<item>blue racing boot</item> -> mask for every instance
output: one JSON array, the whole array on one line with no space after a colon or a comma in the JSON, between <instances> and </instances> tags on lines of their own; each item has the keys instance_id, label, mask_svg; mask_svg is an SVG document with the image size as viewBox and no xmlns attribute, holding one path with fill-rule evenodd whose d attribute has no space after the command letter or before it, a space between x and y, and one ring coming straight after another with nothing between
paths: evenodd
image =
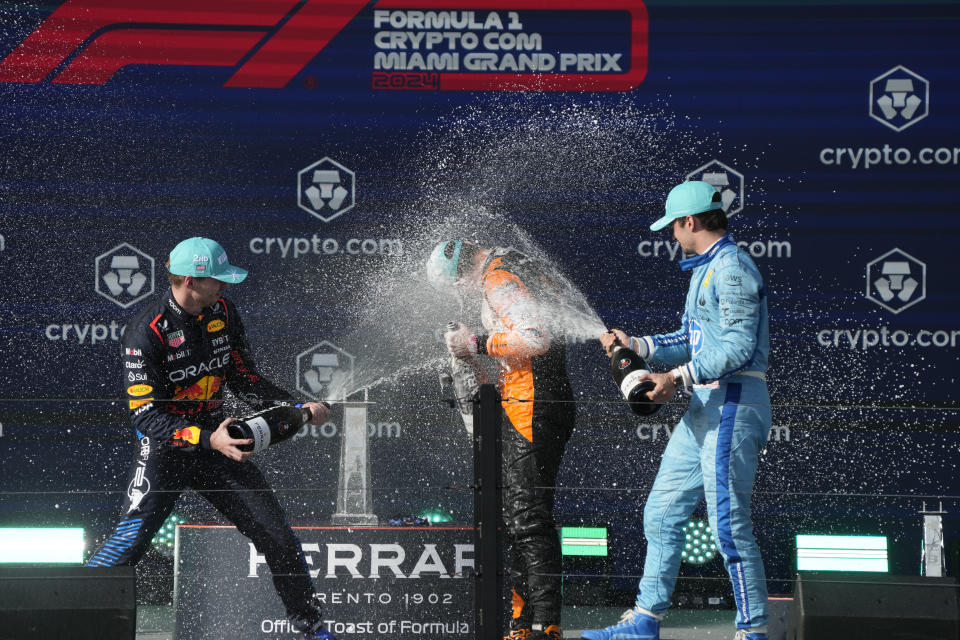
<instances>
[{"instance_id":1,"label":"blue racing boot","mask_svg":"<svg viewBox=\"0 0 960 640\"><path fill-rule=\"evenodd\" d=\"M580 637L589 640L659 640L660 620L646 613L641 612L638 606L625 612L621 618L620 622L612 626L597 630L585 630Z\"/></svg>"},{"instance_id":2,"label":"blue racing boot","mask_svg":"<svg viewBox=\"0 0 960 640\"><path fill-rule=\"evenodd\" d=\"M303 633L303 640L336 640L335 636L330 631L326 630L321 622L318 621L313 624L305 628L300 629Z\"/></svg>"},{"instance_id":3,"label":"blue racing boot","mask_svg":"<svg viewBox=\"0 0 960 640\"><path fill-rule=\"evenodd\" d=\"M738 629L734 638L734 640L769 640L764 626L763 630Z\"/></svg>"},{"instance_id":4,"label":"blue racing boot","mask_svg":"<svg viewBox=\"0 0 960 640\"><path fill-rule=\"evenodd\" d=\"M304 640L336 640L335 636L323 627L321 613L319 607L315 605L311 605L308 609L299 614L291 614L289 618L294 629L302 633Z\"/></svg>"}]
</instances>

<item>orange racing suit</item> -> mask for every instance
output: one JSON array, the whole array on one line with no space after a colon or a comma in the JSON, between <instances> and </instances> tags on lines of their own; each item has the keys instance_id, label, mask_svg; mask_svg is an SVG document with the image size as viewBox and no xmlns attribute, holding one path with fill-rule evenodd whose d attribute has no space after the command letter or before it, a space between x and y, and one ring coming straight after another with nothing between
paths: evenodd
<instances>
[{"instance_id":1,"label":"orange racing suit","mask_svg":"<svg viewBox=\"0 0 960 640\"><path fill-rule=\"evenodd\" d=\"M548 328L549 313L546 304L552 295L550 274L532 259L512 249L494 248L487 260L481 278L483 297L480 319L489 335L478 338L479 351L497 359L500 366L498 385L506 418L503 422L503 513L511 549L510 570L514 593L513 626L524 627L533 624L559 624L562 601L560 588L561 554L553 514L554 490L558 468L575 420L572 390L566 371L566 349L564 339Z\"/></svg>"}]
</instances>

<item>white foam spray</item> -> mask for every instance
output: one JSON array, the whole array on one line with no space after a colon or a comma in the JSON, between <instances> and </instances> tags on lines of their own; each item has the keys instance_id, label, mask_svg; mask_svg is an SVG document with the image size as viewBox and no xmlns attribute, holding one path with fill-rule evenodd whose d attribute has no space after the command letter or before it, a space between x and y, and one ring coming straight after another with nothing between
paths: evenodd
<instances>
[{"instance_id":1,"label":"white foam spray","mask_svg":"<svg viewBox=\"0 0 960 640\"><path fill-rule=\"evenodd\" d=\"M618 225L639 215L622 204L636 201L638 193L653 192L658 209L665 188L676 179L674 145L691 135L674 129L672 116L663 109L641 109L624 100L622 104L572 104L565 106L539 106L520 96L456 110L421 137L411 159L413 190L395 225L388 214L383 221L392 236L401 239L404 253L360 274L362 303L354 319L354 331L338 340L356 350L355 377L330 397L336 398L357 389L395 382L441 369L446 359L441 332L448 321L461 321L480 333L478 308L465 307L457 298L434 291L427 282L424 265L429 252L439 242L452 239L470 240L486 247L511 247L539 261L553 273L559 289L556 301L542 311L552 320L552 327L571 341L594 341L607 327L567 272L563 253L578 233L617 233ZM581 221L585 211L605 213L610 221L610 229L587 228ZM532 235L556 240L559 250L547 250ZM584 256L578 254L577 263L583 268Z\"/></svg>"}]
</instances>

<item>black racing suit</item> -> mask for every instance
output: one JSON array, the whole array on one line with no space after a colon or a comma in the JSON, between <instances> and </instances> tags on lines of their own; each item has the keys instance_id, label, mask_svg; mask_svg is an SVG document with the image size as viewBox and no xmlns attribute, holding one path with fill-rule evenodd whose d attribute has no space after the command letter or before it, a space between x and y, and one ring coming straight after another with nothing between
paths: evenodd
<instances>
[{"instance_id":1,"label":"black racing suit","mask_svg":"<svg viewBox=\"0 0 960 640\"><path fill-rule=\"evenodd\" d=\"M549 328L554 287L546 270L535 261L512 249L493 249L485 265L481 280L483 292L482 322L489 335L478 341L479 350L497 359L500 366L498 385L505 414L503 425L503 513L510 544L510 571L514 595L513 628L529 627L531 623L559 624L562 604L561 589L561 553L553 512L556 478L565 447L573 428L575 417L572 389L566 372L566 347L563 336Z\"/></svg>"},{"instance_id":2,"label":"black racing suit","mask_svg":"<svg viewBox=\"0 0 960 640\"><path fill-rule=\"evenodd\" d=\"M123 383L138 444L128 481L121 520L110 537L88 561L88 566L134 565L140 560L184 489L191 487L203 496L244 535L251 539L270 567L275 587L289 614L313 624L320 617L312 602L313 588L299 542L290 527L276 498L254 461L237 462L210 448L210 436L223 420L223 384L229 385L231 392L256 410L295 401L287 392L259 376L247 350L243 326L234 305L223 297L196 317L186 312L168 291L128 324L123 335Z\"/></svg>"}]
</instances>

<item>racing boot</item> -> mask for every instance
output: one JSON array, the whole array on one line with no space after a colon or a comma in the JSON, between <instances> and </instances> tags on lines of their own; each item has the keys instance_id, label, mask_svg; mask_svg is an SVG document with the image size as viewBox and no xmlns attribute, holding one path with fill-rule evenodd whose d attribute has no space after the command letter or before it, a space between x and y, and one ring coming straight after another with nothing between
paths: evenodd
<instances>
[{"instance_id":1,"label":"racing boot","mask_svg":"<svg viewBox=\"0 0 960 640\"><path fill-rule=\"evenodd\" d=\"M517 593L516 589L512 589L512 614L508 634L504 636L504 640L531 640L532 635L530 617L530 613L526 608L524 599Z\"/></svg>"},{"instance_id":2,"label":"racing boot","mask_svg":"<svg viewBox=\"0 0 960 640\"><path fill-rule=\"evenodd\" d=\"M321 621L317 620L311 624L307 624L302 626L297 626L297 619L291 618L295 628L303 634L303 640L336 640L335 636L329 631L325 629Z\"/></svg>"},{"instance_id":3,"label":"racing boot","mask_svg":"<svg viewBox=\"0 0 960 640\"><path fill-rule=\"evenodd\" d=\"M325 629L322 623L322 614L320 608L312 599L309 606L301 612L289 615L291 624L295 630L302 633L304 640L337 640L332 633Z\"/></svg>"},{"instance_id":4,"label":"racing boot","mask_svg":"<svg viewBox=\"0 0 960 640\"><path fill-rule=\"evenodd\" d=\"M660 619L637 607L625 612L617 624L598 630L585 630L580 637L589 640L659 640Z\"/></svg>"},{"instance_id":5,"label":"racing boot","mask_svg":"<svg viewBox=\"0 0 960 640\"><path fill-rule=\"evenodd\" d=\"M757 629L738 629L734 637L734 640L768 640L768 636L766 632L766 627L762 627Z\"/></svg>"},{"instance_id":6,"label":"racing boot","mask_svg":"<svg viewBox=\"0 0 960 640\"><path fill-rule=\"evenodd\" d=\"M555 624L546 624L534 623L531 628L532 631L531 640L563 640L562 632L559 625Z\"/></svg>"}]
</instances>

